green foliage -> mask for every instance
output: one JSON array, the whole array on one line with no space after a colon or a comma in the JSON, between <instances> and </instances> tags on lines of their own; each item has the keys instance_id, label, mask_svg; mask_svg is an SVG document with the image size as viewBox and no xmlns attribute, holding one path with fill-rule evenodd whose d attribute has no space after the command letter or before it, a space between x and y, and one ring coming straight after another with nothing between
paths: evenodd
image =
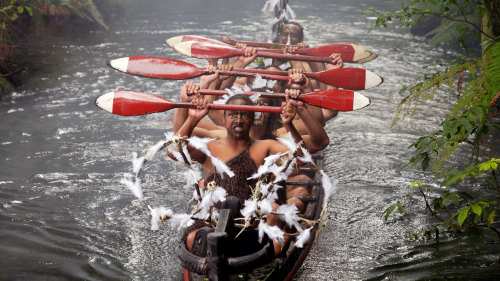
<instances>
[{"instance_id":1,"label":"green foliage","mask_svg":"<svg viewBox=\"0 0 500 281\"><path fill-rule=\"evenodd\" d=\"M438 71L425 75L413 85L402 87L400 94L407 94L398 106L392 125L414 113L419 105L433 99L437 93L444 92L456 96L456 102L437 130L428 135L420 138L409 146L416 150L407 165L418 166L423 170L432 170L435 174L440 186L439 190L433 190L419 181L412 182L410 188L413 192L408 196L421 195L430 214L441 223L423 229L421 234L428 239L435 232L437 237L440 230L447 229L453 232L469 227L487 226L491 228L498 205L496 198L500 196L500 187L497 177L500 159L493 154L498 152L498 141L482 144L482 137L500 128L499 119L492 116L496 106L493 101L500 95L500 37L499 0L467 1L437 0L411 0L403 2L401 10L392 12L384 12L371 9L370 13L379 17L372 28L386 27L389 22L397 20L401 26L408 27L415 25L431 16L441 18L441 24L428 33L432 44L459 42L464 49L471 38L482 38L482 57L478 58L464 55L440 67ZM479 181L479 186L487 192L486 188L493 187L497 194L484 199L474 198L465 191L450 190L450 186L459 184L461 189L466 189L468 184L463 181L468 178ZM458 167L449 161L454 154L466 146L471 150L471 160L462 167ZM397 207L402 214L403 204L399 200L382 212L386 220ZM439 191L440 195L431 199L430 190L434 194ZM420 238L419 234L413 233L410 238ZM445 219L441 214L447 214Z\"/></svg>"},{"instance_id":2,"label":"green foliage","mask_svg":"<svg viewBox=\"0 0 500 281\"><path fill-rule=\"evenodd\" d=\"M391 213L397 208L398 211L401 215L403 212L402 202L398 201L397 202L391 205L385 210L383 215L385 220L387 221L388 218Z\"/></svg>"},{"instance_id":3,"label":"green foliage","mask_svg":"<svg viewBox=\"0 0 500 281\"><path fill-rule=\"evenodd\" d=\"M28 33L29 26L33 25L37 34L41 34L42 30L42 14L46 16L66 16L75 15L90 21L96 22L107 29L107 27L98 9L92 0L0 0L0 75L8 74L16 71L19 67L19 60L21 53L17 45L18 39ZM4 91L7 87L1 86L0 92ZM71 17L66 20L73 20ZM7 80L2 79L4 83Z\"/></svg>"},{"instance_id":4,"label":"green foliage","mask_svg":"<svg viewBox=\"0 0 500 281\"><path fill-rule=\"evenodd\" d=\"M383 213L384 218L386 221L396 208L401 215L403 212L403 204L407 199L416 195L422 196L423 200L426 204L426 208L430 213L434 217L440 221L440 223L431 225L424 228L419 233L413 233L408 236L412 239L418 239L421 237L430 238L434 232L438 235L439 229L451 231L455 233L466 228L482 226L490 227L494 221L495 212L498 207L497 201L493 200L476 200L468 193L461 191L457 191L443 190L440 195L435 197L431 200L429 193L440 190L424 184L420 181L415 181L410 185L410 189L416 188L413 193L409 194L403 202L399 201L389 206ZM498 161L494 161L490 163L483 163L482 169L489 170L497 166ZM438 214L451 212L454 213L447 220Z\"/></svg>"},{"instance_id":5,"label":"green foliage","mask_svg":"<svg viewBox=\"0 0 500 281\"><path fill-rule=\"evenodd\" d=\"M466 47L466 39L471 38L477 38L481 31L481 17L484 10L478 1L473 1L465 0L460 2L453 0L430 1L422 0L412 0L403 2L400 10L392 12L384 12L369 8L368 13L378 17L372 29L383 27L387 27L387 23L395 20L399 22L401 27L410 27L426 21L433 17L438 17L444 20L442 24L425 35L431 37L431 44L435 45L440 44L452 45L458 42L462 47Z\"/></svg>"}]
</instances>

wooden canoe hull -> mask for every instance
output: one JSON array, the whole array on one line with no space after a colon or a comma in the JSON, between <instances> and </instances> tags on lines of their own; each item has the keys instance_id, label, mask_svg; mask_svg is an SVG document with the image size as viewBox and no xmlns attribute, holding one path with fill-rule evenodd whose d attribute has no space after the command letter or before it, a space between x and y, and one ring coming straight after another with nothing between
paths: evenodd
<instances>
[{"instance_id":1,"label":"wooden canoe hull","mask_svg":"<svg viewBox=\"0 0 500 281\"><path fill-rule=\"evenodd\" d=\"M208 247L209 257L199 257L189 253L183 244L178 255L184 268L184 280L218 280L291 280L305 260L310 250L317 235L317 229L312 229L309 241L301 248L294 247L293 242L289 243L284 248L282 253L279 257L275 257L271 241L264 242L255 248L255 252L244 256L234 257L224 257L225 261L221 263L218 257L210 256L210 241ZM320 176L316 174L314 169L306 168L301 169L310 177L315 180L310 182L308 186L310 193L307 206L303 216L308 219L315 220L319 218L322 211L324 193L320 184L321 180ZM217 237L224 237L218 226L214 233L210 233L207 239L217 240ZM317 155L315 161L319 167L323 167L323 155ZM217 260L222 268L213 269L210 268L212 260ZM216 276L208 276L215 271L220 271L223 273ZM224 220L224 212L228 210L224 208L221 212L220 220ZM228 245L222 244L218 247L227 247ZM228 227L224 224L221 229ZM246 241L247 243L254 243L251 241ZM216 247L212 251L217 251ZM232 216L229 217L232 222Z\"/></svg>"}]
</instances>

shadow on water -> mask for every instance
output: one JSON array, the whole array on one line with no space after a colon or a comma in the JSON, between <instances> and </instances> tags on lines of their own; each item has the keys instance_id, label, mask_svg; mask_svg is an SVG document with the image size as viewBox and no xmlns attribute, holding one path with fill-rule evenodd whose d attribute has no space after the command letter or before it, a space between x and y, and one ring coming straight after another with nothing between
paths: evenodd
<instances>
[{"instance_id":1,"label":"shadow on water","mask_svg":"<svg viewBox=\"0 0 500 281\"><path fill-rule=\"evenodd\" d=\"M131 153L144 151L164 138L164 132L172 129L172 112L128 118L111 115L94 107L94 99L104 93L119 89L139 90L176 100L183 81L162 81L128 76L108 68L105 63L108 59L134 55L166 56L203 66L204 62L183 57L164 45L164 39L181 34L196 34L219 38L222 34L243 40L266 40L268 34L266 22L260 11L265 1L194 0L176 1L129 1L117 1L121 11L107 16L109 31L67 25L61 34L46 36L41 44L33 41L28 51L30 63L24 77L24 87L0 101L0 136L0 226L0 279L34 280L47 279L54 280L83 279L87 280L126 279L141 280L178 279L180 271L176 254L180 232L163 225L160 231L149 231L149 212L120 184L120 180L131 173ZM411 210L415 215L394 216L386 223L380 215L389 204L406 196L409 184L416 179L432 181L431 175L402 167L410 157L409 144L436 127L454 99L442 93L423 111L391 128L393 113L401 97L398 93L401 86L419 77L419 71L428 61L447 57L449 52L442 49L429 49L425 40L394 27L367 33L374 20L360 13L373 5L370 1L349 1L312 0L292 2L298 18L312 36L307 40L312 46L334 42L356 42L370 47L380 56L375 60L359 66L381 75L386 80L382 85L364 93L372 99L372 105L363 110L341 114L325 126L332 142L327 149L326 172L340 181L339 192L333 199L329 212L329 227L324 229L295 280L484 279L498 277L498 236L478 231L459 238L426 243L409 242L406 235L429 222L427 215L417 208ZM145 196L155 206L164 205L181 212L188 209L191 190L185 186L185 170L162 157L146 166L142 179ZM399 8L397 1L376 2L378 9ZM466 159L468 155L465 151L456 161Z\"/></svg>"}]
</instances>

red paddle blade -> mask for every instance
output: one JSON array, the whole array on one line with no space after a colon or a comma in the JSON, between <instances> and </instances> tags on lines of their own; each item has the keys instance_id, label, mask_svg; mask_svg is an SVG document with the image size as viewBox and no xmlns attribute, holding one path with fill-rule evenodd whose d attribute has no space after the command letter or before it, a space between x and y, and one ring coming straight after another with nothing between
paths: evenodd
<instances>
[{"instance_id":1,"label":"red paddle blade","mask_svg":"<svg viewBox=\"0 0 500 281\"><path fill-rule=\"evenodd\" d=\"M319 91L306 94L300 96L300 99L310 104L318 106L324 108L336 110L341 111L351 111L359 109L368 106L370 102L369 98L363 95L356 92L345 90L335 89L337 90L331 90Z\"/></svg>"},{"instance_id":2,"label":"red paddle blade","mask_svg":"<svg viewBox=\"0 0 500 281\"><path fill-rule=\"evenodd\" d=\"M345 62L356 62L354 63L366 62L376 58L377 55L367 47L358 44L346 43L337 43L302 49L297 50L297 53L305 55L316 56L329 57L333 53L337 53L341 54L342 58Z\"/></svg>"},{"instance_id":3,"label":"red paddle blade","mask_svg":"<svg viewBox=\"0 0 500 281\"><path fill-rule=\"evenodd\" d=\"M241 50L235 48L229 45L214 44L206 42L187 41L176 44L173 48L178 52L184 55L191 57L203 59L210 59L232 57L237 56L243 54Z\"/></svg>"},{"instance_id":4,"label":"red paddle blade","mask_svg":"<svg viewBox=\"0 0 500 281\"><path fill-rule=\"evenodd\" d=\"M126 116L142 115L157 112L162 112L174 108L172 102L164 98L140 92L125 90L118 90L120 91L109 92L97 98L95 103L98 107L114 114Z\"/></svg>"},{"instance_id":5,"label":"red paddle blade","mask_svg":"<svg viewBox=\"0 0 500 281\"><path fill-rule=\"evenodd\" d=\"M133 75L144 77L162 79L187 79L197 77L202 74L202 69L196 66L186 62L166 58L143 56L133 56L131 57L127 57L111 60L107 64L111 67L122 72Z\"/></svg>"},{"instance_id":6,"label":"red paddle blade","mask_svg":"<svg viewBox=\"0 0 500 281\"><path fill-rule=\"evenodd\" d=\"M341 54L342 58L344 62L353 63L358 63L370 61L377 57L377 55L367 47L358 44L348 43L334 43L332 44L323 45L315 47L305 48L298 49L295 53L296 54L312 56L325 57L329 57L331 54L336 53ZM266 52L280 53L284 52L280 49L265 49Z\"/></svg>"},{"instance_id":7,"label":"red paddle blade","mask_svg":"<svg viewBox=\"0 0 500 281\"><path fill-rule=\"evenodd\" d=\"M382 83L383 79L379 76L372 72L364 69L356 68L344 68L340 69L336 69L313 73L308 73L307 76L318 80L324 83L338 87L346 89L357 90L362 90L372 88Z\"/></svg>"},{"instance_id":8,"label":"red paddle blade","mask_svg":"<svg viewBox=\"0 0 500 281\"><path fill-rule=\"evenodd\" d=\"M201 36L195 35L180 35L182 36L177 36L167 39L166 42L167 45L173 48L176 45L182 42L192 41L197 42L202 42L216 44L229 46L227 44L217 40Z\"/></svg>"}]
</instances>

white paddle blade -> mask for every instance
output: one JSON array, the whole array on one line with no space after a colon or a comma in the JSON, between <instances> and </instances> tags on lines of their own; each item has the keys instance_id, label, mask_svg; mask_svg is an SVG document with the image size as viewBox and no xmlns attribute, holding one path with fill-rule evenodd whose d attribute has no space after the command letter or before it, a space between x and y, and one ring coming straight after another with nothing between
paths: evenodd
<instances>
[{"instance_id":1,"label":"white paddle blade","mask_svg":"<svg viewBox=\"0 0 500 281\"><path fill-rule=\"evenodd\" d=\"M353 110L355 110L363 108L369 105L370 105L371 102L369 98L359 93L355 92L354 91L353 102Z\"/></svg>"},{"instance_id":2,"label":"white paddle blade","mask_svg":"<svg viewBox=\"0 0 500 281\"><path fill-rule=\"evenodd\" d=\"M374 73L370 71L366 70L365 77L365 89L367 89L375 87L381 84L383 81L382 77L381 77Z\"/></svg>"},{"instance_id":3,"label":"white paddle blade","mask_svg":"<svg viewBox=\"0 0 500 281\"><path fill-rule=\"evenodd\" d=\"M127 70L129 62L129 57L125 57L121 58L115 59L109 61L108 64L111 67L122 72L127 72Z\"/></svg>"},{"instance_id":4,"label":"white paddle blade","mask_svg":"<svg viewBox=\"0 0 500 281\"><path fill-rule=\"evenodd\" d=\"M183 35L179 36L177 36L167 39L166 42L167 45L173 48L173 47L179 43L181 43L183 38Z\"/></svg>"},{"instance_id":5,"label":"white paddle blade","mask_svg":"<svg viewBox=\"0 0 500 281\"><path fill-rule=\"evenodd\" d=\"M97 98L95 102L96 106L97 106L102 109L111 113L113 113L113 107L115 92L109 92Z\"/></svg>"},{"instance_id":6,"label":"white paddle blade","mask_svg":"<svg viewBox=\"0 0 500 281\"><path fill-rule=\"evenodd\" d=\"M370 61L376 58L377 54L367 47L357 44L351 44L355 52L354 53L353 61L358 63L362 63Z\"/></svg>"},{"instance_id":7,"label":"white paddle blade","mask_svg":"<svg viewBox=\"0 0 500 281\"><path fill-rule=\"evenodd\" d=\"M192 53L191 50L191 46L196 42L192 41L188 41L184 42L181 42L173 46L173 47L177 52L186 56L191 57Z\"/></svg>"}]
</instances>

